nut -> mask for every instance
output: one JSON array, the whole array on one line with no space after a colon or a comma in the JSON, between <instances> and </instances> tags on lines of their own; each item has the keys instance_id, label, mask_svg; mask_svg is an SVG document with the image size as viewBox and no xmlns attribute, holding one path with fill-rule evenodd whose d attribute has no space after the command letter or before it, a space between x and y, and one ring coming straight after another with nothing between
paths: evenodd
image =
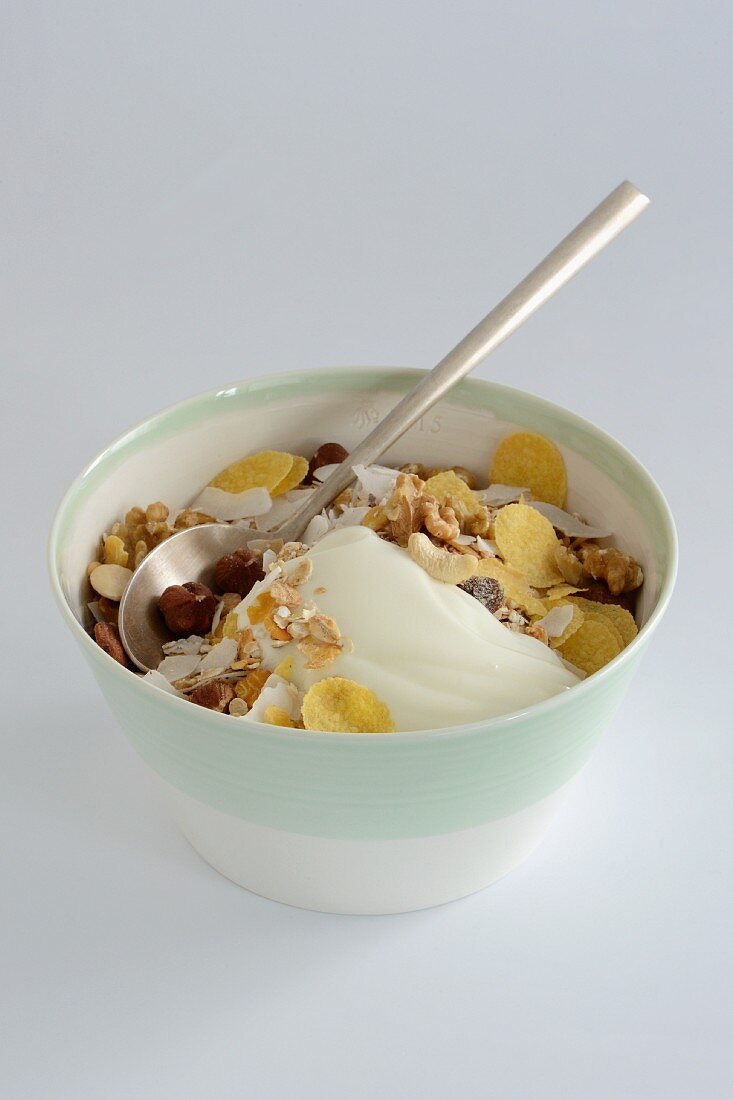
<instances>
[{"instance_id":1,"label":"nut","mask_svg":"<svg viewBox=\"0 0 733 1100\"><path fill-rule=\"evenodd\" d=\"M230 703L235 697L235 690L228 681L218 680L211 680L194 689L189 696L190 700L200 706L219 712L226 711Z\"/></svg>"},{"instance_id":2,"label":"nut","mask_svg":"<svg viewBox=\"0 0 733 1100\"><path fill-rule=\"evenodd\" d=\"M127 656L121 642L117 627L111 623L96 623L94 627L94 638L98 645L111 657L116 661L125 667L129 667Z\"/></svg>"},{"instance_id":3,"label":"nut","mask_svg":"<svg viewBox=\"0 0 733 1100\"><path fill-rule=\"evenodd\" d=\"M102 564L93 570L89 577L92 587L98 594L116 602L120 601L129 582L132 577L132 571L128 568L118 564Z\"/></svg>"},{"instance_id":4,"label":"nut","mask_svg":"<svg viewBox=\"0 0 733 1100\"><path fill-rule=\"evenodd\" d=\"M127 566L129 556L122 538L115 534L113 534L104 538L104 562L107 564L115 564L123 566Z\"/></svg>"},{"instance_id":5,"label":"nut","mask_svg":"<svg viewBox=\"0 0 733 1100\"><path fill-rule=\"evenodd\" d=\"M106 622L112 624L116 627L118 622L119 610L119 605L105 597L100 597L98 601L99 610Z\"/></svg>"},{"instance_id":6,"label":"nut","mask_svg":"<svg viewBox=\"0 0 733 1100\"><path fill-rule=\"evenodd\" d=\"M339 443L329 442L321 445L315 452L310 461L306 481L312 481L314 473L322 467L342 462L348 457L348 453L344 447Z\"/></svg>"},{"instance_id":7,"label":"nut","mask_svg":"<svg viewBox=\"0 0 733 1100\"><path fill-rule=\"evenodd\" d=\"M580 548L579 554L585 573L595 580L604 580L611 594L615 596L638 589L643 581L643 571L635 560L616 548L600 548L589 545Z\"/></svg>"},{"instance_id":8,"label":"nut","mask_svg":"<svg viewBox=\"0 0 733 1100\"><path fill-rule=\"evenodd\" d=\"M216 585L221 592L237 592L241 598L248 594L254 585L264 577L264 571L262 567L261 560L254 557L244 549L238 549L234 553L222 557L216 564L214 574Z\"/></svg>"},{"instance_id":9,"label":"nut","mask_svg":"<svg viewBox=\"0 0 733 1100\"><path fill-rule=\"evenodd\" d=\"M428 532L437 538L448 541L455 539L460 535L460 527L453 507L446 505L440 506L435 498L427 496L423 499L423 522Z\"/></svg>"},{"instance_id":10,"label":"nut","mask_svg":"<svg viewBox=\"0 0 733 1100\"><path fill-rule=\"evenodd\" d=\"M583 582L582 596L588 600L603 604L613 604L623 607L633 615L636 602L636 591L628 592L614 595L604 581L591 580Z\"/></svg>"},{"instance_id":11,"label":"nut","mask_svg":"<svg viewBox=\"0 0 733 1100\"><path fill-rule=\"evenodd\" d=\"M150 523L158 523L167 520L169 514L169 510L165 504L161 502L155 502L147 506L145 517L146 521Z\"/></svg>"},{"instance_id":12,"label":"nut","mask_svg":"<svg viewBox=\"0 0 733 1100\"><path fill-rule=\"evenodd\" d=\"M422 567L430 576L439 581L450 584L459 584L466 581L473 573L476 560L473 556L466 556L459 554L453 554L448 551L433 544L426 534L420 533L413 533L409 538L407 547L410 555L416 563Z\"/></svg>"},{"instance_id":13,"label":"nut","mask_svg":"<svg viewBox=\"0 0 733 1100\"><path fill-rule=\"evenodd\" d=\"M177 516L175 520L174 526L176 530L184 529L203 524L215 522L214 518L207 514L195 510L189 507L182 510Z\"/></svg>"},{"instance_id":14,"label":"nut","mask_svg":"<svg viewBox=\"0 0 733 1100\"><path fill-rule=\"evenodd\" d=\"M217 600L207 586L194 582L188 582L182 585L169 586L160 597L158 605L168 628L175 637L186 637L192 634L205 635L209 632L217 604Z\"/></svg>"},{"instance_id":15,"label":"nut","mask_svg":"<svg viewBox=\"0 0 733 1100\"><path fill-rule=\"evenodd\" d=\"M428 469L424 475L425 480L442 473L448 472L452 471L458 477L465 482L468 487L472 490L476 488L478 483L477 478L465 468L461 466L453 466L451 467L437 467Z\"/></svg>"}]
</instances>

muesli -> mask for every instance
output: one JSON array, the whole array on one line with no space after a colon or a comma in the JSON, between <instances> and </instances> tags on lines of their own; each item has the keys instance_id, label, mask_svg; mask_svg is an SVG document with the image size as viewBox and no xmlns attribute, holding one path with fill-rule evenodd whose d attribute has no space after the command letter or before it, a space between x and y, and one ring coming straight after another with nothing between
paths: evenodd
<instances>
[{"instance_id":1,"label":"muesli","mask_svg":"<svg viewBox=\"0 0 733 1100\"><path fill-rule=\"evenodd\" d=\"M310 457L268 450L240 459L215 476L189 507L176 511L161 502L133 508L100 539L98 557L88 567L93 636L110 657L130 667L116 627L119 602L133 572L156 545L184 527L223 521L263 535L263 539L216 562L214 590L193 581L162 591L158 606L172 637L162 650L159 668L146 676L151 683L211 710L276 726L340 732L389 732L402 727L372 684L341 675L359 655L359 624L353 625L347 638L333 610L328 571L342 556L356 552L335 531L363 527L373 533L358 552L370 554L380 570L420 570L422 574L404 573L409 586L426 574L425 599L443 600L439 614L470 618L478 606L515 637L510 661L534 660L545 646L542 674L561 669L546 695L601 669L627 646L638 632L633 613L643 574L640 564L612 544L613 533L566 509L567 473L561 453L552 441L532 432L517 432L501 440L484 481L463 466L426 468L417 461L398 468L354 465L355 482L309 524L301 542L284 544L263 534L300 507L306 495L348 455L339 443L325 443ZM497 681L507 674L492 656L491 668ZM512 707L503 685L495 706ZM314 564L326 580L314 586ZM391 556L377 550L376 544L390 544ZM447 606L443 586L454 588ZM475 620L479 631L489 620Z\"/></svg>"}]
</instances>

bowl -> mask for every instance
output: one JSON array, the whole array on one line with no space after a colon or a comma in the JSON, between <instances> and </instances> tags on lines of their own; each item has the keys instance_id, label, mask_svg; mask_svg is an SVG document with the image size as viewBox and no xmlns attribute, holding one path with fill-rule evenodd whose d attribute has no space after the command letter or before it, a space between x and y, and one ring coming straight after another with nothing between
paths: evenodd
<instances>
[{"instance_id":1,"label":"bowl","mask_svg":"<svg viewBox=\"0 0 733 1100\"><path fill-rule=\"evenodd\" d=\"M297 906L329 912L363 914L403 912L451 901L487 886L524 860L541 840L622 699L669 601L676 569L676 536L670 511L655 481L629 452L593 424L538 397L486 381L468 380L455 389L386 454L385 463L420 461L429 466L458 464L487 472L493 450L503 436L521 427L547 435L561 448L569 471L569 507L614 529L616 544L642 562L646 576L637 611L640 634L611 664L567 692L519 712L455 728L383 735L318 733L238 722L155 689L108 657L85 632L86 565L96 557L99 534L134 505L160 499L173 506L183 505L220 469L246 453L269 447L308 454L331 438L351 449L422 375L421 371L356 367L268 377L209 392L169 408L131 429L93 460L74 482L58 508L49 543L51 584L62 613L118 723L151 772L174 820L199 854L226 877L260 895Z\"/></svg>"}]
</instances>

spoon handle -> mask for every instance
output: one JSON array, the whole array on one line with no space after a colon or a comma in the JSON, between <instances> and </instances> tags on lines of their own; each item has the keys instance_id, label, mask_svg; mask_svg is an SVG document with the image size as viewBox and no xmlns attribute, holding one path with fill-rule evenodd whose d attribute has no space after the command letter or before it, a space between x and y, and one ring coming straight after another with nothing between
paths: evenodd
<instances>
[{"instance_id":1,"label":"spoon handle","mask_svg":"<svg viewBox=\"0 0 733 1100\"><path fill-rule=\"evenodd\" d=\"M276 533L286 541L298 540L311 520L354 480L353 464L368 465L376 460L458 382L470 372L643 212L650 200L630 182L624 181L618 186L545 257L540 263L399 402L310 497L298 511L277 529Z\"/></svg>"}]
</instances>

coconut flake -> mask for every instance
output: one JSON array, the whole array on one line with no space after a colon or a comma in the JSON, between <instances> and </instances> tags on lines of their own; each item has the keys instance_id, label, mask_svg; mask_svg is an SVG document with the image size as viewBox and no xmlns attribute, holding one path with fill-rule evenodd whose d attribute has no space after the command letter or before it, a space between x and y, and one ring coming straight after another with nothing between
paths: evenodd
<instances>
[{"instance_id":1,"label":"coconut flake","mask_svg":"<svg viewBox=\"0 0 733 1100\"><path fill-rule=\"evenodd\" d=\"M374 464L367 466L356 464L352 468L358 482L357 490L361 496L373 496L378 502L390 495L396 483L398 471L394 469Z\"/></svg>"},{"instance_id":2,"label":"coconut flake","mask_svg":"<svg viewBox=\"0 0 733 1100\"><path fill-rule=\"evenodd\" d=\"M527 504L536 510L551 522L554 527L560 530L566 535L572 538L605 538L612 534L611 529L590 526L569 513L558 507L545 502L528 500Z\"/></svg>"},{"instance_id":3,"label":"coconut flake","mask_svg":"<svg viewBox=\"0 0 733 1100\"><path fill-rule=\"evenodd\" d=\"M273 499L271 508L262 520L258 520L257 525L260 530L269 530L273 529L296 513L301 506L312 494L315 490L311 487L295 489Z\"/></svg>"},{"instance_id":4,"label":"coconut flake","mask_svg":"<svg viewBox=\"0 0 733 1100\"><path fill-rule=\"evenodd\" d=\"M232 493L208 485L199 495L192 507L196 510L212 516L219 522L229 522L259 516L269 512L272 505L272 499L267 489L260 487L252 488L239 493Z\"/></svg>"},{"instance_id":5,"label":"coconut flake","mask_svg":"<svg viewBox=\"0 0 733 1100\"><path fill-rule=\"evenodd\" d=\"M214 646L201 661L197 671L206 671L210 669L217 668L226 669L236 660L238 644L235 638L224 638Z\"/></svg>"},{"instance_id":6,"label":"coconut flake","mask_svg":"<svg viewBox=\"0 0 733 1100\"><path fill-rule=\"evenodd\" d=\"M176 639L166 643L162 646L163 652L167 655L200 655L204 641L203 637L196 635L192 635L186 638ZM212 624L212 631L215 629Z\"/></svg>"},{"instance_id":7,"label":"coconut flake","mask_svg":"<svg viewBox=\"0 0 733 1100\"><path fill-rule=\"evenodd\" d=\"M498 546L493 540L489 540L479 536L477 536L475 542L476 548L482 553L487 556L494 557L498 556Z\"/></svg>"},{"instance_id":8,"label":"coconut flake","mask_svg":"<svg viewBox=\"0 0 733 1100\"><path fill-rule=\"evenodd\" d=\"M454 543L460 545L468 546L473 544L476 540L476 537L471 535L465 534L459 534L456 538L451 541Z\"/></svg>"},{"instance_id":9,"label":"coconut flake","mask_svg":"<svg viewBox=\"0 0 733 1100\"><path fill-rule=\"evenodd\" d=\"M573 617L573 609L571 605L566 604L552 608L542 619L538 621L535 625L544 627L547 634L548 638L552 638L561 636L570 623Z\"/></svg>"},{"instance_id":10,"label":"coconut flake","mask_svg":"<svg viewBox=\"0 0 733 1100\"><path fill-rule=\"evenodd\" d=\"M157 671L166 681L171 682L179 680L191 675L199 665L201 658L196 654L180 654L178 655L166 656L159 665Z\"/></svg>"},{"instance_id":11,"label":"coconut flake","mask_svg":"<svg viewBox=\"0 0 733 1100\"><path fill-rule=\"evenodd\" d=\"M266 574L269 572L271 567L277 562L277 554L271 549L267 549L262 556L262 567Z\"/></svg>"},{"instance_id":12,"label":"coconut flake","mask_svg":"<svg viewBox=\"0 0 733 1100\"><path fill-rule=\"evenodd\" d=\"M367 513L370 510L368 506L358 506L356 507L346 506L340 514L334 518L334 526L339 527L347 527L361 524Z\"/></svg>"},{"instance_id":13,"label":"coconut flake","mask_svg":"<svg viewBox=\"0 0 733 1100\"><path fill-rule=\"evenodd\" d=\"M332 463L320 467L314 471L313 476L314 480L321 482L325 481L334 471L338 469L341 463Z\"/></svg>"},{"instance_id":14,"label":"coconut flake","mask_svg":"<svg viewBox=\"0 0 733 1100\"><path fill-rule=\"evenodd\" d=\"M267 680L260 693L244 719L254 721L263 722L266 709L270 706L275 706L283 709L291 719L296 719L300 709L300 693L296 687L281 677L273 673Z\"/></svg>"},{"instance_id":15,"label":"coconut flake","mask_svg":"<svg viewBox=\"0 0 733 1100\"><path fill-rule=\"evenodd\" d=\"M302 541L307 545L312 545L325 535L329 531L331 526L327 517L322 513L313 518L308 525L302 537Z\"/></svg>"},{"instance_id":16,"label":"coconut flake","mask_svg":"<svg viewBox=\"0 0 733 1100\"><path fill-rule=\"evenodd\" d=\"M102 623L106 621L101 612L98 601L88 602L87 606L96 623Z\"/></svg>"},{"instance_id":17,"label":"coconut flake","mask_svg":"<svg viewBox=\"0 0 733 1100\"><path fill-rule=\"evenodd\" d=\"M522 495L526 496L530 494L530 489L513 486L510 486L499 483L494 483L485 489L473 491L481 504L498 507L518 501Z\"/></svg>"},{"instance_id":18,"label":"coconut flake","mask_svg":"<svg viewBox=\"0 0 733 1100\"><path fill-rule=\"evenodd\" d=\"M157 670L149 670L141 679L157 689L181 698L185 698L184 694L178 690Z\"/></svg>"}]
</instances>

